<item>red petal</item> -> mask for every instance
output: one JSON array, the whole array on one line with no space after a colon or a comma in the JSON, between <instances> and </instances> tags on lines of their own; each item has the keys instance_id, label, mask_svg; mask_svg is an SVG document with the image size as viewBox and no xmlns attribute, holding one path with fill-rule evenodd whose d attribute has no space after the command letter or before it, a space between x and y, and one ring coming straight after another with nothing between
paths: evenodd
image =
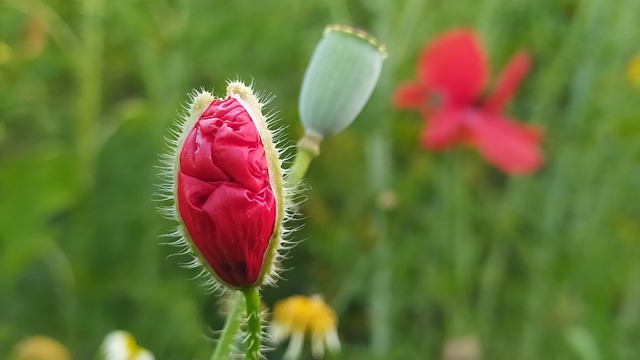
<instances>
[{"instance_id":1,"label":"red petal","mask_svg":"<svg viewBox=\"0 0 640 360\"><path fill-rule=\"evenodd\" d=\"M531 127L519 124L513 121L498 117L486 116L480 121L476 122L471 130L471 137L472 141L487 160L498 168L509 174L521 174L530 173L541 167L543 163L543 157L541 151L538 137L533 134Z\"/></svg>"},{"instance_id":2,"label":"red petal","mask_svg":"<svg viewBox=\"0 0 640 360\"><path fill-rule=\"evenodd\" d=\"M444 109L437 112L431 117L429 119L421 135L421 143L426 148L434 150L442 150L449 147L459 139L464 121L464 110L450 109Z\"/></svg>"},{"instance_id":3,"label":"red petal","mask_svg":"<svg viewBox=\"0 0 640 360\"><path fill-rule=\"evenodd\" d=\"M263 263L264 255L274 228L275 200L271 191L265 189L259 193L254 193L233 182L206 183L180 173L178 178L180 215L194 244L209 266L222 281L232 286L242 288L250 286L258 279Z\"/></svg>"},{"instance_id":4,"label":"red petal","mask_svg":"<svg viewBox=\"0 0 640 360\"><path fill-rule=\"evenodd\" d=\"M427 104L428 93L426 91L421 85L417 84L401 84L395 91L393 99L393 103L395 107L404 109L409 108L420 109Z\"/></svg>"},{"instance_id":5,"label":"red petal","mask_svg":"<svg viewBox=\"0 0 640 360\"><path fill-rule=\"evenodd\" d=\"M446 33L436 38L422 53L419 65L419 76L423 85L428 88L441 93L446 103L451 104L471 104L479 97L487 81L488 68L484 51L474 32L468 29L458 29Z\"/></svg>"},{"instance_id":6,"label":"red petal","mask_svg":"<svg viewBox=\"0 0 640 360\"><path fill-rule=\"evenodd\" d=\"M180 159L177 188L178 208L187 233L202 257L220 280L233 287L242 288L253 285L261 271L265 253L274 230L276 215L275 197L270 183L269 170L263 144L255 124L246 110L237 100L230 98L223 101L215 100L206 110L191 130L180 150Z\"/></svg>"},{"instance_id":7,"label":"red petal","mask_svg":"<svg viewBox=\"0 0 640 360\"><path fill-rule=\"evenodd\" d=\"M499 112L509 103L515 94L521 82L529 71L531 64L531 57L529 53L525 52L520 52L513 57L505 67L497 81L492 95L486 100L485 107L488 111Z\"/></svg>"}]
</instances>

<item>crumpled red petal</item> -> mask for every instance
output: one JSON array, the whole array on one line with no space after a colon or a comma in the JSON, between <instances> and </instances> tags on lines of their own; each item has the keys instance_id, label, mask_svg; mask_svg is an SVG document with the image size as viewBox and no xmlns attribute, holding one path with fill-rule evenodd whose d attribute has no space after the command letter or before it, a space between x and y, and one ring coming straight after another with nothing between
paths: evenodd
<instances>
[{"instance_id":1,"label":"crumpled red petal","mask_svg":"<svg viewBox=\"0 0 640 360\"><path fill-rule=\"evenodd\" d=\"M470 132L472 142L486 159L495 166L505 172L513 175L530 173L535 171L543 165L543 158L539 142L539 137L531 127L525 125L521 125L509 119L499 117L485 116L485 118L475 123Z\"/></svg>"},{"instance_id":2,"label":"crumpled red petal","mask_svg":"<svg viewBox=\"0 0 640 360\"><path fill-rule=\"evenodd\" d=\"M420 81L423 86L441 94L446 105L465 104L471 104L479 97L486 84L488 76L488 68L485 53L481 44L472 30L466 29L457 29L448 32L436 38L423 52L420 59L418 72Z\"/></svg>"},{"instance_id":3,"label":"crumpled red petal","mask_svg":"<svg viewBox=\"0 0 640 360\"><path fill-rule=\"evenodd\" d=\"M242 104L234 98L213 100L188 135L180 151L177 191L179 212L190 238L217 277L227 284L237 288L249 287L258 279L263 263L265 253L274 230L276 218L276 201L270 182L268 165L263 144L255 124Z\"/></svg>"},{"instance_id":4,"label":"crumpled red petal","mask_svg":"<svg viewBox=\"0 0 640 360\"><path fill-rule=\"evenodd\" d=\"M531 55L527 52L520 52L513 56L502 72L497 81L494 90L485 102L484 108L489 111L496 112L503 111L505 106L509 103L517 91L520 84L529 71L531 64Z\"/></svg>"}]
</instances>

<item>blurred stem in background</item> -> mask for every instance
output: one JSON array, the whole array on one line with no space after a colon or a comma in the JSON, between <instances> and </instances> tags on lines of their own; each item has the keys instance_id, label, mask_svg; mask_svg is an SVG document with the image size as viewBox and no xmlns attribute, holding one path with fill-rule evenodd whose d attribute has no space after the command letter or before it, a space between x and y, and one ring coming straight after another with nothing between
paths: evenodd
<instances>
[{"instance_id":1,"label":"blurred stem in background","mask_svg":"<svg viewBox=\"0 0 640 360\"><path fill-rule=\"evenodd\" d=\"M369 263L372 280L369 296L370 348L376 359L387 359L393 342L393 327L391 320L393 288L392 284L393 270L393 247L390 242L391 232L389 215L395 206L394 201L385 201L389 196L394 197L393 180L392 113L390 102L392 90L395 84L393 79L396 71L403 62L411 33L420 19L420 14L428 1L422 0L408 0L399 12L400 16L394 27L393 14L397 11L395 2L381 0L374 3L374 18L372 26L375 34L390 45L390 56L381 76L377 92L372 103L377 118L371 121L374 127L366 139L367 155L366 159L369 190L377 203L370 214L374 232L374 245Z\"/></svg>"},{"instance_id":2,"label":"blurred stem in background","mask_svg":"<svg viewBox=\"0 0 640 360\"><path fill-rule=\"evenodd\" d=\"M450 244L450 252L452 268L453 294L452 301L447 303L447 312L451 326L447 329L447 336L454 338L474 334L474 329L470 302L471 292L474 286L477 245L476 239L472 238L469 228L470 214L467 190L469 184L464 175L464 154L459 151L453 151L448 157L447 169L443 173L443 180L442 185L446 210L447 224L442 224L441 242Z\"/></svg>"},{"instance_id":3,"label":"blurred stem in background","mask_svg":"<svg viewBox=\"0 0 640 360\"><path fill-rule=\"evenodd\" d=\"M104 0L86 0L82 1L79 35L74 34L72 30L54 10L40 1L34 0L25 2L11 1L7 4L20 10L31 16L42 25L68 57L71 65L70 69L75 76L77 96L74 124L74 144L76 159L76 171L74 181L80 193L89 190L93 184L99 141L99 123L102 101L104 50L105 35L104 30L104 24L105 4Z\"/></svg>"},{"instance_id":4,"label":"blurred stem in background","mask_svg":"<svg viewBox=\"0 0 640 360\"><path fill-rule=\"evenodd\" d=\"M388 213L389 209L378 204L372 210L371 219L374 231L374 240L371 265L372 281L369 298L370 340L370 347L375 357L381 359L387 358L391 343L391 329L390 314L392 290L391 281L392 276L391 249L389 242L389 224ZM390 191L392 185L393 173L392 159L391 112L389 101L392 84L391 75L395 69L389 60L381 76L378 94L383 93L376 100L378 117L375 128L366 140L367 151L368 185L374 199L380 197L383 192ZM389 35L394 2L381 0L376 3L374 31L380 38L387 39Z\"/></svg>"},{"instance_id":5,"label":"blurred stem in background","mask_svg":"<svg viewBox=\"0 0 640 360\"><path fill-rule=\"evenodd\" d=\"M244 301L242 292L236 291L232 296L230 302L230 310L227 316L227 318L217 345L211 357L211 360L224 360L228 359L233 348L236 337L240 329L241 319L246 307L246 305Z\"/></svg>"},{"instance_id":6,"label":"blurred stem in background","mask_svg":"<svg viewBox=\"0 0 640 360\"><path fill-rule=\"evenodd\" d=\"M40 24L62 50L71 65L69 70L74 74L77 96L73 131L74 174L70 174L76 197L76 208L72 215L75 221L74 232L83 227L85 210L83 206L86 195L93 185L95 174L98 149L98 129L101 110L103 61L104 55L104 15L105 5L104 0L86 0L82 3L79 35L74 34L71 28L55 10L42 1L31 0L29 1L10 1L6 4L23 12ZM77 285L72 263L56 242L51 242L52 251L48 252L47 261L53 268L56 279L66 291L59 291L64 295L61 300L64 309L67 331L71 341L75 343L77 335L75 330L77 306L75 296Z\"/></svg>"},{"instance_id":7,"label":"blurred stem in background","mask_svg":"<svg viewBox=\"0 0 640 360\"><path fill-rule=\"evenodd\" d=\"M572 177L570 172L580 155L571 147L563 147L558 151L555 161L546 178L547 198L541 221L538 247L533 255L532 268L532 278L530 283L527 310L527 320L524 330L521 357L525 360L540 359L540 345L544 340L544 327L543 320L546 308L551 303L553 292L557 287L548 279L554 279L553 264L558 256L560 247L565 240L557 235L564 226L562 222L568 211L567 195L569 191L568 187ZM587 107L594 84L595 67L602 44L597 35L601 30L602 17L608 6L599 1L587 1L580 4L566 40L567 46L563 47L563 51L570 52L573 44L584 43L580 56L583 60L576 69L570 87L570 96L563 119L563 125L569 134L578 134L581 122L584 118L583 112ZM567 53L561 51L555 60L555 67L568 67L571 60L567 57ZM598 157L592 156L591 160Z\"/></svg>"},{"instance_id":8,"label":"blurred stem in background","mask_svg":"<svg viewBox=\"0 0 640 360\"><path fill-rule=\"evenodd\" d=\"M98 152L99 122L101 113L104 52L104 20L105 4L104 0L84 0L82 8L81 29L80 36L81 42L73 68L78 88L78 96L75 125L75 147L77 159L77 184L83 192L88 190L93 186Z\"/></svg>"},{"instance_id":9,"label":"blurred stem in background","mask_svg":"<svg viewBox=\"0 0 640 360\"><path fill-rule=\"evenodd\" d=\"M78 97L74 123L75 167L75 177L76 191L79 196L77 205L73 214L73 231L80 242L74 246L80 255L77 259L83 259L82 254L90 254L91 243L90 230L86 225L88 200L87 195L94 185L97 159L99 151L98 145L99 123L101 112L103 80L104 38L104 20L105 4L104 0L85 0L82 5L80 33L80 43L72 63L72 71L76 78ZM71 336L74 343L82 341L74 326ZM81 268L75 267L77 272L88 268L87 264L81 263Z\"/></svg>"},{"instance_id":10,"label":"blurred stem in background","mask_svg":"<svg viewBox=\"0 0 640 360\"><path fill-rule=\"evenodd\" d=\"M370 347L376 358L386 359L391 343L390 309L392 292L391 280L392 270L391 255L392 249L389 243L389 227L388 213L389 209L379 202L378 206L374 207L371 219L375 237L371 264L372 280L369 298L369 312L371 327ZM391 157L392 149L387 130L390 125L386 122L385 127L379 126L376 132L367 138L367 160L370 189L375 196L380 197L386 191L390 190L392 172Z\"/></svg>"}]
</instances>

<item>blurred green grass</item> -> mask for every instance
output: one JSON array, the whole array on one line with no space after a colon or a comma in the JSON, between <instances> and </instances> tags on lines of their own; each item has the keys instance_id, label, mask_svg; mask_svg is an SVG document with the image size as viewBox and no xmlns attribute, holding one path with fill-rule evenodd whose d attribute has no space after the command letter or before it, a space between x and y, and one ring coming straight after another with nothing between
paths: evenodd
<instances>
[{"instance_id":1,"label":"blurred green grass","mask_svg":"<svg viewBox=\"0 0 640 360\"><path fill-rule=\"evenodd\" d=\"M223 318L218 312L218 297L205 293L191 273L178 267L185 257L168 257L175 249L158 244L173 225L156 214L157 157L164 149L163 137L192 88L213 88L221 95L227 79L255 80L256 88L277 95L271 105L278 113L290 145L303 132L297 121L297 95L307 61L326 23L343 22L367 28L385 42L391 51L381 83L363 114L349 130L324 142L321 155L308 172L308 200L301 205L305 226L294 238L303 240L291 253L284 282L263 292L267 305L294 293L322 293L339 313L343 352L334 358L363 359L437 359L449 338L470 334L479 338L485 359L638 359L640 331L640 201L640 89L632 87L625 77L626 64L640 49L640 3L634 0L462 1L233 1L26 1L10 0L0 4L0 132L0 357L6 357L15 343L29 334L46 334L66 344L77 359L92 358L105 333L118 328L129 330L160 359L208 359ZM534 57L534 68L509 111L516 117L544 127L547 164L539 174L513 179L499 173L466 148L443 154L426 153L417 146L421 119L415 113L394 111L389 104L394 86L414 76L418 51L438 32L457 26L475 26L487 44L493 69L500 69L517 49L529 48ZM377 314L368 310L378 268L386 268L391 292L386 303L389 348L380 356L369 330ZM372 180L372 150L382 135L389 164L381 167L389 178L382 190ZM375 210L376 197L388 184L396 192L398 207L386 213ZM380 264L374 249L382 227L387 235L386 264ZM281 349L266 356L279 359Z\"/></svg>"}]
</instances>

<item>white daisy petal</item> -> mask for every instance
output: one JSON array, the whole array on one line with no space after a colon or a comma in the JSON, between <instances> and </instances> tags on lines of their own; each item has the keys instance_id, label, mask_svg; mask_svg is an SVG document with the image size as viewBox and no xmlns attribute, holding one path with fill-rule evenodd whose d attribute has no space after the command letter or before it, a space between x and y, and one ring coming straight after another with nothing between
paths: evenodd
<instances>
[{"instance_id":1,"label":"white daisy petal","mask_svg":"<svg viewBox=\"0 0 640 360\"><path fill-rule=\"evenodd\" d=\"M334 328L327 330L325 334L325 339L327 347L331 352L336 352L340 351L341 346L337 332L335 328Z\"/></svg>"},{"instance_id":2,"label":"white daisy petal","mask_svg":"<svg viewBox=\"0 0 640 360\"><path fill-rule=\"evenodd\" d=\"M105 358L105 360L127 360L130 355L130 345L132 341L132 335L127 332L119 330L108 333L103 342L102 347Z\"/></svg>"},{"instance_id":3,"label":"white daisy petal","mask_svg":"<svg viewBox=\"0 0 640 360\"><path fill-rule=\"evenodd\" d=\"M316 358L321 358L324 354L324 339L323 334L318 332L314 332L312 335L311 344L311 348L313 357Z\"/></svg>"},{"instance_id":4,"label":"white daisy petal","mask_svg":"<svg viewBox=\"0 0 640 360\"><path fill-rule=\"evenodd\" d=\"M304 341L304 333L296 331L294 331L291 336L290 342L286 352L283 359L288 360L295 360L299 358L302 352L303 345Z\"/></svg>"},{"instance_id":5,"label":"white daisy petal","mask_svg":"<svg viewBox=\"0 0 640 360\"><path fill-rule=\"evenodd\" d=\"M155 360L155 358L153 354L152 353L145 349L141 349L138 353L135 359L136 360Z\"/></svg>"},{"instance_id":6,"label":"white daisy petal","mask_svg":"<svg viewBox=\"0 0 640 360\"><path fill-rule=\"evenodd\" d=\"M269 327L269 336L271 341L277 344L278 343L282 342L289 334L291 330L288 326L283 325L273 321Z\"/></svg>"}]
</instances>

